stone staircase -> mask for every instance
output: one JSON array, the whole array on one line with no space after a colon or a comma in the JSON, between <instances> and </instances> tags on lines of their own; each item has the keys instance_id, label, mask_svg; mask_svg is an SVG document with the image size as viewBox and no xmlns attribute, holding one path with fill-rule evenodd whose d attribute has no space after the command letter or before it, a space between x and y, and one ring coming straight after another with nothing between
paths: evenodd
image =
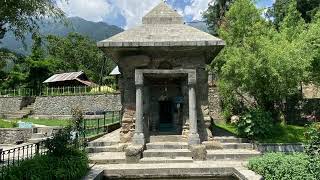
<instances>
[{"instance_id":1,"label":"stone staircase","mask_svg":"<svg viewBox=\"0 0 320 180\"><path fill-rule=\"evenodd\" d=\"M157 163L188 163L193 162L191 151L188 148L188 144L183 138L181 135L162 135L160 136L151 136L150 139L150 143L146 143L146 149L143 153L143 157L140 161L140 163L148 164Z\"/></svg>"},{"instance_id":2,"label":"stone staircase","mask_svg":"<svg viewBox=\"0 0 320 180\"><path fill-rule=\"evenodd\" d=\"M5 113L4 116L6 119L21 119L26 118L33 113L33 107L34 103L31 103L31 104L25 107L24 107L20 110L16 112L12 113Z\"/></svg>"},{"instance_id":3,"label":"stone staircase","mask_svg":"<svg viewBox=\"0 0 320 180\"><path fill-rule=\"evenodd\" d=\"M207 160L239 160L244 161L249 159L250 158L261 155L261 153L260 152L253 149L254 148L252 144L247 141L246 139L234 137L235 136L221 136L217 137L214 137L214 140L220 142L221 144L222 149L212 149L214 150L207 149Z\"/></svg>"},{"instance_id":4,"label":"stone staircase","mask_svg":"<svg viewBox=\"0 0 320 180\"><path fill-rule=\"evenodd\" d=\"M124 149L129 144L122 143L121 144L118 135L120 130L116 130L116 131L109 133L107 138L100 138L91 142L88 143L87 152L89 153L89 157L90 163L95 164L118 164L125 163L126 161Z\"/></svg>"}]
</instances>

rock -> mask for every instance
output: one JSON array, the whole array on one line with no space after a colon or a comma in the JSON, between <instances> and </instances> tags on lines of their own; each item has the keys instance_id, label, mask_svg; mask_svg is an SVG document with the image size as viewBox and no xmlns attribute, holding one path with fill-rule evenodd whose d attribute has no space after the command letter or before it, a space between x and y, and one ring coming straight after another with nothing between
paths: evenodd
<instances>
[{"instance_id":1,"label":"rock","mask_svg":"<svg viewBox=\"0 0 320 180\"><path fill-rule=\"evenodd\" d=\"M206 147L206 149L210 150L214 150L223 149L223 147L221 143L217 141L205 141L201 143Z\"/></svg>"},{"instance_id":2,"label":"rock","mask_svg":"<svg viewBox=\"0 0 320 180\"><path fill-rule=\"evenodd\" d=\"M141 159L144 148L144 146L142 145L132 145L128 146L125 150L126 160L127 163L139 163L140 158Z\"/></svg>"},{"instance_id":3,"label":"rock","mask_svg":"<svg viewBox=\"0 0 320 180\"><path fill-rule=\"evenodd\" d=\"M231 117L231 124L237 124L239 122L240 118L241 117L235 115Z\"/></svg>"},{"instance_id":4,"label":"rock","mask_svg":"<svg viewBox=\"0 0 320 180\"><path fill-rule=\"evenodd\" d=\"M191 144L190 149L192 153L192 156L194 160L198 160L201 161L206 160L207 153L206 148L206 146L204 145L192 145Z\"/></svg>"}]
</instances>

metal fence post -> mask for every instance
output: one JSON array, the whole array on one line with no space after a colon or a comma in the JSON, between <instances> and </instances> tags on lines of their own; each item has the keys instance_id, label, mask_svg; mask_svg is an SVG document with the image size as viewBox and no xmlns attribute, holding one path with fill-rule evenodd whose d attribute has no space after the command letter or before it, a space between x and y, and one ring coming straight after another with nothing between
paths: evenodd
<instances>
[{"instance_id":1,"label":"metal fence post","mask_svg":"<svg viewBox=\"0 0 320 180\"><path fill-rule=\"evenodd\" d=\"M106 112L103 113L104 117L104 128L103 130L105 133L106 129Z\"/></svg>"},{"instance_id":2,"label":"metal fence post","mask_svg":"<svg viewBox=\"0 0 320 180\"><path fill-rule=\"evenodd\" d=\"M84 140L86 137L86 119L84 119L84 129L83 127Z\"/></svg>"},{"instance_id":3,"label":"metal fence post","mask_svg":"<svg viewBox=\"0 0 320 180\"><path fill-rule=\"evenodd\" d=\"M114 111L112 111L112 125L114 122Z\"/></svg>"},{"instance_id":4,"label":"metal fence post","mask_svg":"<svg viewBox=\"0 0 320 180\"><path fill-rule=\"evenodd\" d=\"M99 134L99 129L100 119L98 117L98 123L97 134Z\"/></svg>"}]
</instances>

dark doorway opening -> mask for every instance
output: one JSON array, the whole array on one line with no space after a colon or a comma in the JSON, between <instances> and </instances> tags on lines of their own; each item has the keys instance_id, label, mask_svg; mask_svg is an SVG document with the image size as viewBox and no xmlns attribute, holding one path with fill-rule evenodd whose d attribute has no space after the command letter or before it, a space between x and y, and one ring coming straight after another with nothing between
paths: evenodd
<instances>
[{"instance_id":1,"label":"dark doorway opening","mask_svg":"<svg viewBox=\"0 0 320 180\"><path fill-rule=\"evenodd\" d=\"M159 130L162 132L170 132L175 131L173 125L173 103L170 101L159 101L159 112L160 126Z\"/></svg>"}]
</instances>

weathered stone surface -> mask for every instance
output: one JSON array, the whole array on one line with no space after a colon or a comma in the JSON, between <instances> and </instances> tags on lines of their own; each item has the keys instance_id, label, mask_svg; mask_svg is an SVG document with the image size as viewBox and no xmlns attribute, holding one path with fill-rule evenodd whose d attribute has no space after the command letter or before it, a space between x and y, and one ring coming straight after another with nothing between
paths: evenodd
<instances>
[{"instance_id":1,"label":"weathered stone surface","mask_svg":"<svg viewBox=\"0 0 320 180\"><path fill-rule=\"evenodd\" d=\"M14 144L19 141L27 142L31 137L32 135L32 129L12 128L1 128L0 131L0 144Z\"/></svg>"},{"instance_id":2,"label":"weathered stone surface","mask_svg":"<svg viewBox=\"0 0 320 180\"><path fill-rule=\"evenodd\" d=\"M223 149L223 148L222 144L218 141L205 141L201 143L206 147L206 149L210 150Z\"/></svg>"},{"instance_id":3,"label":"weathered stone surface","mask_svg":"<svg viewBox=\"0 0 320 180\"><path fill-rule=\"evenodd\" d=\"M105 95L94 95L72 96L65 96L43 97L37 97L34 106L34 111L35 115L71 115L71 110L75 107L79 107L85 112L107 111L110 110L118 111L121 110L121 100L119 94L109 94Z\"/></svg>"},{"instance_id":4,"label":"weathered stone surface","mask_svg":"<svg viewBox=\"0 0 320 180\"><path fill-rule=\"evenodd\" d=\"M30 97L0 97L0 114L3 113L13 113L17 112L23 108L24 107L25 107L33 102L34 102L34 98Z\"/></svg>"},{"instance_id":5,"label":"weathered stone surface","mask_svg":"<svg viewBox=\"0 0 320 180\"><path fill-rule=\"evenodd\" d=\"M192 145L191 144L190 149L192 153L192 156L194 160L198 160L201 161L206 160L207 153L206 148L206 146L204 145Z\"/></svg>"},{"instance_id":6,"label":"weathered stone surface","mask_svg":"<svg viewBox=\"0 0 320 180\"><path fill-rule=\"evenodd\" d=\"M128 146L125 150L126 160L127 163L138 163L142 156L143 150L144 150L144 146L142 145L132 145Z\"/></svg>"}]
</instances>

